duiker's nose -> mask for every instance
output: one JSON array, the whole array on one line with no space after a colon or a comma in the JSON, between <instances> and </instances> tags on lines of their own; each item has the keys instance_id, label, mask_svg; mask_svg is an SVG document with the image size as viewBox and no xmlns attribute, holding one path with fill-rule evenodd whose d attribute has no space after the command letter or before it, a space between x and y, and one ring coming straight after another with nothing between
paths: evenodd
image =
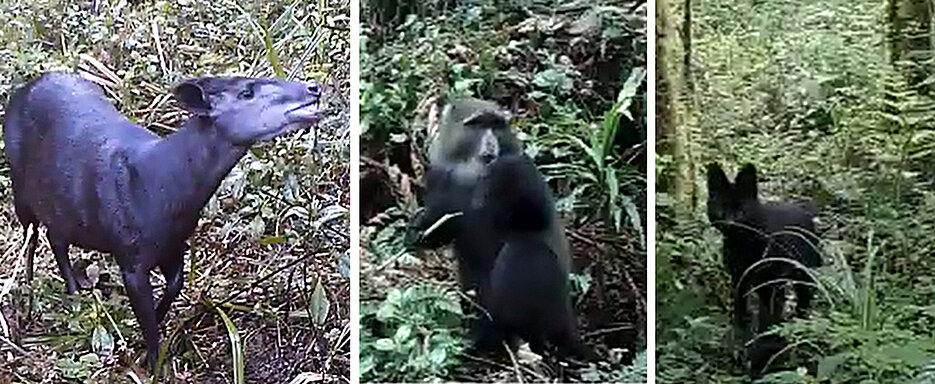
<instances>
[{"instance_id":1,"label":"duiker's nose","mask_svg":"<svg viewBox=\"0 0 935 384\"><path fill-rule=\"evenodd\" d=\"M322 92L322 88L319 84L311 83L307 85L307 93L312 96L316 97L320 97Z\"/></svg>"}]
</instances>

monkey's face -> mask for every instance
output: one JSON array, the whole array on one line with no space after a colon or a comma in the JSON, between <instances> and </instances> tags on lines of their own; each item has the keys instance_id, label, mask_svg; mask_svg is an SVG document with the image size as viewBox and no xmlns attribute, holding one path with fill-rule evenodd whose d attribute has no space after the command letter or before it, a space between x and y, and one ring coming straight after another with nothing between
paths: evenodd
<instances>
[{"instance_id":1,"label":"monkey's face","mask_svg":"<svg viewBox=\"0 0 935 384\"><path fill-rule=\"evenodd\" d=\"M430 147L430 163L434 166L450 168L451 175L457 183L472 186L485 177L488 165L501 156L522 153L522 146L510 128L506 116L497 111L494 103L472 100L455 102L447 106L442 116L438 134Z\"/></svg>"},{"instance_id":2,"label":"monkey's face","mask_svg":"<svg viewBox=\"0 0 935 384\"><path fill-rule=\"evenodd\" d=\"M447 156L449 161L459 163L476 163L480 165L487 165L500 156L505 155L519 153L521 149L520 143L508 126L506 119L498 113L489 111L481 111L460 122L464 129L456 130Z\"/></svg>"},{"instance_id":3,"label":"monkey's face","mask_svg":"<svg viewBox=\"0 0 935 384\"><path fill-rule=\"evenodd\" d=\"M487 127L475 127L467 126L462 138L458 143L455 153L459 160L458 165L452 168L452 176L457 183L472 186L487 176L490 165L500 158L506 156L510 156L522 153L517 140L507 129L494 129ZM472 206L476 207L482 205L482 193L475 193L470 200Z\"/></svg>"}]
</instances>

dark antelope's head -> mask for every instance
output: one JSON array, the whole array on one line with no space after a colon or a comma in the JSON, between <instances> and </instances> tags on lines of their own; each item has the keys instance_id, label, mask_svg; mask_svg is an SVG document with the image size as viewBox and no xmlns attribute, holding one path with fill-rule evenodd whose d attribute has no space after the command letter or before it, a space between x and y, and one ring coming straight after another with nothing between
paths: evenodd
<instances>
[{"instance_id":1,"label":"dark antelope's head","mask_svg":"<svg viewBox=\"0 0 935 384\"><path fill-rule=\"evenodd\" d=\"M232 144L240 146L248 146L258 141L266 141L299 129L305 129L318 122L321 117L319 102L322 96L322 88L319 84L267 78L217 77L202 77L187 80L177 85L173 90L173 94L183 107L197 116L208 119L221 136L226 137Z\"/></svg>"},{"instance_id":2,"label":"dark antelope's head","mask_svg":"<svg viewBox=\"0 0 935 384\"><path fill-rule=\"evenodd\" d=\"M755 167L751 164L746 164L737 175L733 184L727 177L718 163L708 164L707 171L708 201L707 210L709 221L717 228L722 231L735 224L748 224L748 220L760 205L757 194L757 179Z\"/></svg>"}]
</instances>

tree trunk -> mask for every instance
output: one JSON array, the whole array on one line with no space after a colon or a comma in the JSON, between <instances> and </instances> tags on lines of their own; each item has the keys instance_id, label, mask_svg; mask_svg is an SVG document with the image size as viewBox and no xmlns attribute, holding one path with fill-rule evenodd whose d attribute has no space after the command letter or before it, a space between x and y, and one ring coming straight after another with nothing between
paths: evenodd
<instances>
[{"instance_id":1,"label":"tree trunk","mask_svg":"<svg viewBox=\"0 0 935 384\"><path fill-rule=\"evenodd\" d=\"M888 0L887 7L888 33L891 63L904 75L910 86L923 95L931 95L933 90L932 85L924 85L928 75L932 72L933 42L932 27L933 7L932 0Z\"/></svg>"},{"instance_id":2,"label":"tree trunk","mask_svg":"<svg viewBox=\"0 0 935 384\"><path fill-rule=\"evenodd\" d=\"M685 86L683 77L686 73L685 62L690 60L690 56L679 56L685 54L680 35L685 34L679 32L675 7L667 0L657 0L656 7L657 48L656 53L656 84L657 104L656 109L657 149L659 154L671 157L671 165L660 177L658 190L667 192L681 208L693 209L693 186L689 148L690 138L689 131L684 123L685 109L683 103Z\"/></svg>"}]
</instances>

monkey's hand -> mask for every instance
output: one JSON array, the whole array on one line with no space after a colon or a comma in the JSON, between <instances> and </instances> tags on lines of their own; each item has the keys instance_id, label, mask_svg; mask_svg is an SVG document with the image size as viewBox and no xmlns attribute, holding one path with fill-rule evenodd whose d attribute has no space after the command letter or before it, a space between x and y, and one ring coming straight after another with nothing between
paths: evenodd
<instances>
[{"instance_id":1,"label":"monkey's hand","mask_svg":"<svg viewBox=\"0 0 935 384\"><path fill-rule=\"evenodd\" d=\"M404 239L404 244L407 249L422 248L435 248L447 245L454 241L456 231L453 222L454 219L463 215L462 212L447 213L436 220L432 221L424 215L424 212L420 212L408 227Z\"/></svg>"}]
</instances>

